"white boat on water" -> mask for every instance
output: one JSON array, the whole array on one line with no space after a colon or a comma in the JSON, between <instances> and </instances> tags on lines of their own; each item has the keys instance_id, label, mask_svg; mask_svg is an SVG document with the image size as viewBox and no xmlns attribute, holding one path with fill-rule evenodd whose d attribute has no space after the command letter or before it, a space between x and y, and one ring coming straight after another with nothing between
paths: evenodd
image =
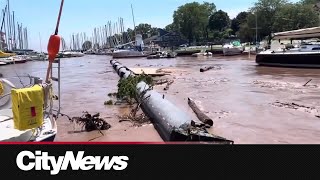
<instances>
[{"instance_id":1,"label":"white boat on water","mask_svg":"<svg viewBox=\"0 0 320 180\"><path fill-rule=\"evenodd\" d=\"M142 39L142 35L138 34L137 33L135 43L131 42L124 44L120 45L114 50L112 54L113 58L129 58L142 57L146 57L150 54L143 51L144 47L144 44Z\"/></svg>"},{"instance_id":2,"label":"white boat on water","mask_svg":"<svg viewBox=\"0 0 320 180\"><path fill-rule=\"evenodd\" d=\"M85 54L81 52L75 51L65 51L63 52L62 53L63 57L83 57Z\"/></svg>"},{"instance_id":3,"label":"white boat on water","mask_svg":"<svg viewBox=\"0 0 320 180\"><path fill-rule=\"evenodd\" d=\"M225 56L234 55L238 55L242 54L245 49L245 47L241 45L240 40L238 39L231 39L223 45L223 53Z\"/></svg>"},{"instance_id":4,"label":"white boat on water","mask_svg":"<svg viewBox=\"0 0 320 180\"><path fill-rule=\"evenodd\" d=\"M112 54L113 58L128 58L143 57L147 57L148 55L141 51L137 51L136 49L119 49L115 50Z\"/></svg>"},{"instance_id":5,"label":"white boat on water","mask_svg":"<svg viewBox=\"0 0 320 180\"><path fill-rule=\"evenodd\" d=\"M37 53L33 54L29 54L27 57L28 60L31 61L45 61L47 57L44 53Z\"/></svg>"},{"instance_id":6,"label":"white boat on water","mask_svg":"<svg viewBox=\"0 0 320 180\"><path fill-rule=\"evenodd\" d=\"M16 55L18 56L14 56L6 58L0 58L0 62L2 62L8 64L15 64L24 63L28 61L28 60L27 56L23 55Z\"/></svg>"},{"instance_id":7,"label":"white boat on water","mask_svg":"<svg viewBox=\"0 0 320 180\"><path fill-rule=\"evenodd\" d=\"M202 56L207 57L212 57L213 55L213 53L203 50L201 52L192 54L192 57L204 57Z\"/></svg>"}]
</instances>

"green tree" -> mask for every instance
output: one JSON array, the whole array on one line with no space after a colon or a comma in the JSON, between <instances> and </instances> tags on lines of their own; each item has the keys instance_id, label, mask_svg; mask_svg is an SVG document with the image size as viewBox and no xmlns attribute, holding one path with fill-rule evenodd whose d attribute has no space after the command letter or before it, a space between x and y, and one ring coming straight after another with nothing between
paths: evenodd
<instances>
[{"instance_id":1,"label":"green tree","mask_svg":"<svg viewBox=\"0 0 320 180\"><path fill-rule=\"evenodd\" d=\"M172 23L168 25L165 27L165 30L170 32L175 31L179 31L179 29L176 24Z\"/></svg>"},{"instance_id":2,"label":"green tree","mask_svg":"<svg viewBox=\"0 0 320 180\"><path fill-rule=\"evenodd\" d=\"M249 42L255 41L256 38L260 39L262 39L258 37L266 37L261 35L261 30L260 32L261 27L259 21L255 21L259 19L259 17L257 13L255 14L251 12L248 12L247 15L246 19L239 25L239 29L237 33L236 31L236 35L242 40L240 41ZM258 28L257 30L256 32L256 28ZM257 24L255 23L258 22Z\"/></svg>"},{"instance_id":3,"label":"green tree","mask_svg":"<svg viewBox=\"0 0 320 180\"><path fill-rule=\"evenodd\" d=\"M82 49L86 51L92 48L92 42L90 41L85 41L82 46Z\"/></svg>"},{"instance_id":4,"label":"green tree","mask_svg":"<svg viewBox=\"0 0 320 180\"><path fill-rule=\"evenodd\" d=\"M224 31L225 30L229 27L230 23L230 19L227 13L221 10L218 11L214 13L214 14L210 16L209 21L209 26L210 30Z\"/></svg>"},{"instance_id":5,"label":"green tree","mask_svg":"<svg viewBox=\"0 0 320 180\"><path fill-rule=\"evenodd\" d=\"M153 36L158 35L158 28L156 27L152 27L151 32L150 30L150 35Z\"/></svg>"},{"instance_id":6,"label":"green tree","mask_svg":"<svg viewBox=\"0 0 320 180\"><path fill-rule=\"evenodd\" d=\"M274 20L273 27L272 29L276 32L286 31L304 28L307 28L317 26L319 20L317 15L315 11L313 11L309 5L307 5L298 3L296 4L288 4L282 7L276 14Z\"/></svg>"},{"instance_id":7,"label":"green tree","mask_svg":"<svg viewBox=\"0 0 320 180\"><path fill-rule=\"evenodd\" d=\"M197 2L191 2L193 3L188 3L182 6L178 7L178 9L174 12L173 17L173 24L168 27L169 28L180 30L178 31L189 40L189 44L195 40L197 41L206 39L208 36L208 22L209 18L216 10L216 6L212 3L205 2L201 4Z\"/></svg>"},{"instance_id":8,"label":"green tree","mask_svg":"<svg viewBox=\"0 0 320 180\"><path fill-rule=\"evenodd\" d=\"M240 12L236 17L232 19L231 24L232 33L235 35L240 29L240 25L245 23L247 22L247 18L249 13L247 12Z\"/></svg>"},{"instance_id":9,"label":"green tree","mask_svg":"<svg viewBox=\"0 0 320 180\"><path fill-rule=\"evenodd\" d=\"M306 5L314 5L320 2L320 0L301 0L300 3Z\"/></svg>"},{"instance_id":10,"label":"green tree","mask_svg":"<svg viewBox=\"0 0 320 180\"><path fill-rule=\"evenodd\" d=\"M150 36L157 35L158 31L158 28L154 27L153 28L150 24L144 23L139 24L138 26L136 26L135 30L137 34L141 34L143 38L144 39L149 37Z\"/></svg>"},{"instance_id":11,"label":"green tree","mask_svg":"<svg viewBox=\"0 0 320 180\"><path fill-rule=\"evenodd\" d=\"M130 39L133 40L134 36L135 38L135 34L134 30L133 30L130 28L128 28L127 31L127 33Z\"/></svg>"},{"instance_id":12,"label":"green tree","mask_svg":"<svg viewBox=\"0 0 320 180\"><path fill-rule=\"evenodd\" d=\"M259 0L259 1L255 3L254 7L250 8L251 14L248 15L247 20L247 25L241 27L246 28L246 30L251 30L249 31L241 30L241 28L240 29L241 33L245 33L246 35L243 34L239 36L246 37L248 36L248 32L254 36L255 36L255 28L258 28L258 32L257 37L260 39L267 37L270 42L271 38L271 34L276 31L273 29L273 25L276 13L284 6L289 3L288 2L287 0Z\"/></svg>"}]
</instances>

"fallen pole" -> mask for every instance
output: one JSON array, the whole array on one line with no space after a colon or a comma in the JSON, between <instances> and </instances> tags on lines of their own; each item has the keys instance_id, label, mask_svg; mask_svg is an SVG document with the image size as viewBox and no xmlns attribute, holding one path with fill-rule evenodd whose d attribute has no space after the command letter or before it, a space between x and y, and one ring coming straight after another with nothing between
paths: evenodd
<instances>
[{"instance_id":1,"label":"fallen pole","mask_svg":"<svg viewBox=\"0 0 320 180\"><path fill-rule=\"evenodd\" d=\"M150 118L156 129L164 141L198 141L214 143L221 144L233 144L233 141L229 140L225 138L208 133L204 127L194 126L195 122L185 113L169 101L156 91L151 89L145 82L141 81L141 82L137 84L136 91L137 89L138 94L142 96L141 101L141 108L146 115ZM127 78L130 76L134 76L134 73L129 69L118 62L112 59L110 62L114 69L121 78Z\"/></svg>"},{"instance_id":2,"label":"fallen pole","mask_svg":"<svg viewBox=\"0 0 320 180\"><path fill-rule=\"evenodd\" d=\"M212 124L214 124L212 119L210 118L198 108L196 104L192 99L188 98L188 103L190 107L194 112L200 121L211 127L214 125Z\"/></svg>"}]
</instances>

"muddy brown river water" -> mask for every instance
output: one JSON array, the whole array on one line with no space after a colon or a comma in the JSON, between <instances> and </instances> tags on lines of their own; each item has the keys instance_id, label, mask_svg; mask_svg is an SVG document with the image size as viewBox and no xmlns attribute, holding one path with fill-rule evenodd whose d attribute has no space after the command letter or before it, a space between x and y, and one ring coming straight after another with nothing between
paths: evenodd
<instances>
[{"instance_id":1,"label":"muddy brown river water","mask_svg":"<svg viewBox=\"0 0 320 180\"><path fill-rule=\"evenodd\" d=\"M217 56L200 58L190 57L179 57L175 59L120 59L119 62L128 67L140 67L165 68L173 73L162 78L169 78L175 80L168 91L164 91L162 86L156 87L157 91L165 95L165 97L195 118L193 111L188 107L187 98L192 98L208 116L214 120L214 126L209 131L217 135L233 140L238 144L319 144L320 137L320 69L300 69L257 66L252 56L250 60L247 56L230 57ZM109 61L112 57L91 55L78 58L62 59L61 77L61 99L62 107L61 112L72 117L81 116L83 111L91 113L99 113L112 127L102 135L97 132L84 132L65 117L61 117L58 121L58 134L55 141L147 141L157 142L162 140L151 123L140 127L135 127L129 122L119 122L118 116L129 112L129 108L123 105L105 106L104 102L111 98L106 95L117 91L118 75L114 73ZM0 74L19 85L19 79L15 77L16 73L22 76L28 74L44 78L48 62L28 62L23 64L0 66ZM201 74L200 67L211 65L217 67ZM28 82L28 78L22 78L24 82ZM309 84L302 86L311 79Z\"/></svg>"}]
</instances>

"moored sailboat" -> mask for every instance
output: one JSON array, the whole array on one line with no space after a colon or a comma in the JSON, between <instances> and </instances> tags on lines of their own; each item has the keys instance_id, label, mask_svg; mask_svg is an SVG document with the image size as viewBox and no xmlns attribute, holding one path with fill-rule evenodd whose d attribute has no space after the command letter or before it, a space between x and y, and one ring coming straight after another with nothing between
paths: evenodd
<instances>
[{"instance_id":1,"label":"moored sailboat","mask_svg":"<svg viewBox=\"0 0 320 180\"><path fill-rule=\"evenodd\" d=\"M308 42L306 43L302 42L299 47L293 48L286 48L284 47L274 48L258 53L256 57L256 62L258 65L271 66L293 67L312 68L320 68L320 43L318 39L318 42L312 42L314 43ZM303 41L314 38L320 38L320 27L316 27L312 28L309 28L290 31L275 33L273 39L281 41L282 40L299 40Z\"/></svg>"}]
</instances>

